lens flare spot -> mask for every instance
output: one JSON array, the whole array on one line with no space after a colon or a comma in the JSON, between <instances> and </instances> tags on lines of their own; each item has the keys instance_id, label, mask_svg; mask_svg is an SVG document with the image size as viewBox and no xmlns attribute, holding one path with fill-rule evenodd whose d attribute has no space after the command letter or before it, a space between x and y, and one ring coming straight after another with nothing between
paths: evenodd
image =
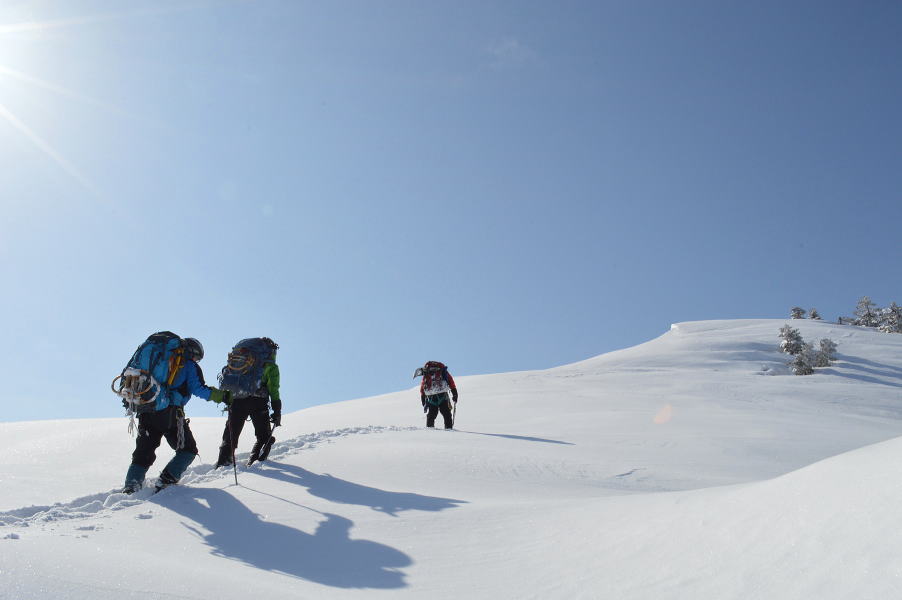
<instances>
[{"instance_id":1,"label":"lens flare spot","mask_svg":"<svg viewBox=\"0 0 902 600\"><path fill-rule=\"evenodd\" d=\"M671 404L667 404L661 408L655 416L653 420L654 423L659 425L668 423L672 419L673 413L673 408Z\"/></svg>"}]
</instances>

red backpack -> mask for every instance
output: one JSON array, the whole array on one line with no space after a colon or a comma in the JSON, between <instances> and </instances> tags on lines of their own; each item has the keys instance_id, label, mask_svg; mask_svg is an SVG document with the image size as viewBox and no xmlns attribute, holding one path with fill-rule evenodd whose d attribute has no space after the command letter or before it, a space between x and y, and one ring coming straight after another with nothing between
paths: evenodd
<instances>
[{"instance_id":1,"label":"red backpack","mask_svg":"<svg viewBox=\"0 0 902 600\"><path fill-rule=\"evenodd\" d=\"M416 370L414 377L421 376L423 377L422 389L424 394L428 396L434 395L450 391L450 386L447 380L447 368L443 363L436 361L429 361L422 367Z\"/></svg>"}]
</instances>

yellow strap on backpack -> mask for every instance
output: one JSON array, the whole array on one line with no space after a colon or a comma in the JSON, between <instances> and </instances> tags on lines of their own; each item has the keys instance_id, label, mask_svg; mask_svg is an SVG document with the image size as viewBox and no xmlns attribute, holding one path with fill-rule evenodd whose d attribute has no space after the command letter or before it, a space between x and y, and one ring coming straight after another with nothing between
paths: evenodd
<instances>
[{"instance_id":1,"label":"yellow strap on backpack","mask_svg":"<svg viewBox=\"0 0 902 600\"><path fill-rule=\"evenodd\" d=\"M167 379L167 385L171 386L184 364L184 348L180 348L175 350L169 360L169 375Z\"/></svg>"}]
</instances>

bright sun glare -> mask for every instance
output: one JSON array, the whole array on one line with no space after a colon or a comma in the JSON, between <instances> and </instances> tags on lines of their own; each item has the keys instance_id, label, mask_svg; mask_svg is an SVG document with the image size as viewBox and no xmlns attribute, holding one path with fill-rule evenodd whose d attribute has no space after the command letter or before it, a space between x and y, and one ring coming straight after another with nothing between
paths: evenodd
<instances>
[{"instance_id":1,"label":"bright sun glare","mask_svg":"<svg viewBox=\"0 0 902 600\"><path fill-rule=\"evenodd\" d=\"M120 108L46 80L36 75L9 66L8 61L15 61L17 65L27 62L27 53L21 51L26 43L32 49L35 44L35 37L50 31L71 28L77 31L83 26L100 24L123 19L188 11L209 6L209 1L166 8L137 9L129 11L42 20L33 20L9 23L0 23L0 85L22 86L48 92L62 98L88 104L109 113L114 113L131 118L136 118ZM0 121L4 121L36 147L46 156L96 198L101 199L98 189L79 168L56 149L50 140L50 134L41 135L23 118L22 113L13 110L0 96Z\"/></svg>"},{"instance_id":2,"label":"bright sun glare","mask_svg":"<svg viewBox=\"0 0 902 600\"><path fill-rule=\"evenodd\" d=\"M78 20L68 19L65 23L58 21L0 24L0 57L4 62L0 64L0 84L11 87L30 88L52 93L65 98L91 103L96 105L100 104L87 97L18 70L4 63L9 60L14 60L18 65L27 62L28 56L21 49L26 46L32 51L35 44L34 35L47 29L78 24ZM75 164L60 153L48 139L40 134L27 122L25 118L0 97L0 121L4 121L42 152L49 159L95 197L100 197L97 189Z\"/></svg>"}]
</instances>

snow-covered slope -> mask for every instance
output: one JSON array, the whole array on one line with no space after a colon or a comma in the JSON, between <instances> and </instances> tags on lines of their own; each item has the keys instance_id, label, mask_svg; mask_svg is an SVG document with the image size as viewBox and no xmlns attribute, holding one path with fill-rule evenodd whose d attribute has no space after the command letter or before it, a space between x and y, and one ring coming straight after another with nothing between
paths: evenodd
<instances>
[{"instance_id":1,"label":"snow-covered slope","mask_svg":"<svg viewBox=\"0 0 902 600\"><path fill-rule=\"evenodd\" d=\"M646 344L550 370L456 378L461 392L456 432L425 430L415 390L313 408L285 415L270 462L238 473L211 470L223 421L216 419L191 420L203 454L179 486L152 497L143 491L132 498L116 494L133 448L123 419L0 424L0 490L0 598L244 598L248 596L322 598L380 594L430 598L798 598L892 597L900 591L899 543L889 534L902 524L900 468L902 421L902 336L813 321L791 321L809 342L827 336L839 344L837 364L806 378L790 375L777 348L780 319L682 323ZM172 454L160 448L153 475ZM239 449L246 453L253 441L248 430Z\"/></svg>"}]
</instances>

